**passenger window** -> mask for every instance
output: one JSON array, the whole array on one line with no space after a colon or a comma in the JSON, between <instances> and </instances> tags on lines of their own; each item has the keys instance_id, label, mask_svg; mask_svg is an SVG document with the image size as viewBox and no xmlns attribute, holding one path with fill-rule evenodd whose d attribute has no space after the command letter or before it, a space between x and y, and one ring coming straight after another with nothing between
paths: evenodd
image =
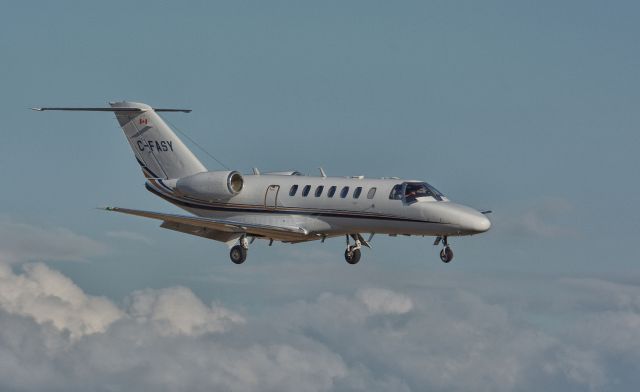
<instances>
[{"instance_id":1,"label":"passenger window","mask_svg":"<svg viewBox=\"0 0 640 392\"><path fill-rule=\"evenodd\" d=\"M376 192L376 187L372 187L368 192L367 197L367 199L373 199Z\"/></svg>"},{"instance_id":2,"label":"passenger window","mask_svg":"<svg viewBox=\"0 0 640 392\"><path fill-rule=\"evenodd\" d=\"M298 188L298 185L293 185L290 189L289 196L295 196L296 193Z\"/></svg>"},{"instance_id":3,"label":"passenger window","mask_svg":"<svg viewBox=\"0 0 640 392\"><path fill-rule=\"evenodd\" d=\"M310 185L306 185L303 189L302 194L303 197L307 197L310 191L311 187Z\"/></svg>"},{"instance_id":4,"label":"passenger window","mask_svg":"<svg viewBox=\"0 0 640 392\"><path fill-rule=\"evenodd\" d=\"M333 198L335 194L336 190L336 186L331 186L328 191L327 194L327 195L329 198Z\"/></svg>"},{"instance_id":5,"label":"passenger window","mask_svg":"<svg viewBox=\"0 0 640 392\"><path fill-rule=\"evenodd\" d=\"M324 187L325 186L318 186L316 189L315 193L315 197L320 197L322 194Z\"/></svg>"},{"instance_id":6,"label":"passenger window","mask_svg":"<svg viewBox=\"0 0 640 392\"><path fill-rule=\"evenodd\" d=\"M358 187L354 190L353 197L354 199L358 199L360 196L362 191L362 187Z\"/></svg>"},{"instance_id":7,"label":"passenger window","mask_svg":"<svg viewBox=\"0 0 640 392\"><path fill-rule=\"evenodd\" d=\"M349 188L350 187L346 186L342 188L340 195L341 198L345 198L347 196L349 189Z\"/></svg>"}]
</instances>

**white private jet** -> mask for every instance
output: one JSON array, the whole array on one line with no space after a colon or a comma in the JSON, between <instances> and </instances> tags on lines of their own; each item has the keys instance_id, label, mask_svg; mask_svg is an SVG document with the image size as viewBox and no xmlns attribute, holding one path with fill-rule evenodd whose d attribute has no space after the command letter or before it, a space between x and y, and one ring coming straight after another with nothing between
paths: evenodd
<instances>
[{"instance_id":1,"label":"white private jet","mask_svg":"<svg viewBox=\"0 0 640 392\"><path fill-rule=\"evenodd\" d=\"M152 193L189 212L194 215L179 215L107 206L107 210L163 221L160 227L227 243L230 248L230 260L238 265L245 261L249 245L256 239L294 243L345 236L347 245L344 255L347 263L356 264L360 259L362 246L369 247L373 234L435 236L434 245L444 245L439 256L445 264L454 259L448 237L470 235L486 232L492 224L485 215L491 211L482 212L450 201L427 182L395 178L329 177L320 169L321 176L305 176L296 171L261 173L256 169L249 175L233 171L208 171L162 119L157 112L191 112L183 109L155 109L145 104L132 102L111 102L109 108L65 108L41 107L32 110L101 111L114 113L128 140L146 179L146 188ZM371 233L366 240L361 233Z\"/></svg>"}]
</instances>

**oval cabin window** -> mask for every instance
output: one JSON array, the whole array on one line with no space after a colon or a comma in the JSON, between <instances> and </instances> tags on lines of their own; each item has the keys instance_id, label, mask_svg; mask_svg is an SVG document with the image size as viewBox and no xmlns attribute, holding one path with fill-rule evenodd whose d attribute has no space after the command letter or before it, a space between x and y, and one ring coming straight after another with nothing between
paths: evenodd
<instances>
[{"instance_id":1,"label":"oval cabin window","mask_svg":"<svg viewBox=\"0 0 640 392\"><path fill-rule=\"evenodd\" d=\"M375 195L376 191L376 187L372 187L368 192L367 197L367 199L373 199Z\"/></svg>"}]
</instances>

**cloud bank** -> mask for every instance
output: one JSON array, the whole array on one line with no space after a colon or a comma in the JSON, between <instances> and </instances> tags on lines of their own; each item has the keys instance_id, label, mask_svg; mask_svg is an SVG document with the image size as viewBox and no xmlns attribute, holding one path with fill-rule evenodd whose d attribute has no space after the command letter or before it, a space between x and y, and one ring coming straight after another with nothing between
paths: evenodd
<instances>
[{"instance_id":1,"label":"cloud bank","mask_svg":"<svg viewBox=\"0 0 640 392\"><path fill-rule=\"evenodd\" d=\"M27 224L14 222L6 219L0 219L0 258L3 262L14 263L45 260L84 261L94 256L100 255L106 252L106 246L99 242L90 238L73 232L65 228L59 227L40 227Z\"/></svg>"},{"instance_id":2,"label":"cloud bank","mask_svg":"<svg viewBox=\"0 0 640 392\"><path fill-rule=\"evenodd\" d=\"M216 302L206 304L185 286L134 291L122 304L87 294L65 276L43 264L27 264L19 271L4 263L0 267L0 390L74 390L295 391L380 391L445 390L494 391L555 389L560 390L631 390L640 380L640 327L640 287L593 279L563 279L548 283L546 291L555 294L572 292L550 309L551 315L565 314L561 327L530 322L518 317L518 307L540 306L492 299L470 291L428 285L401 290L377 287L356 288L346 293L325 292L312 299L276 303L257 312L236 311Z\"/></svg>"}]
</instances>

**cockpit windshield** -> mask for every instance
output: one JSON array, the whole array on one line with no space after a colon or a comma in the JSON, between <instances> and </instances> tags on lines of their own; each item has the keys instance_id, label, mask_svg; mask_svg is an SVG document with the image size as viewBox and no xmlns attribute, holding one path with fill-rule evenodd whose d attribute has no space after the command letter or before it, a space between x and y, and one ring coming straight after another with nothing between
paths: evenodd
<instances>
[{"instance_id":1,"label":"cockpit windshield","mask_svg":"<svg viewBox=\"0 0 640 392\"><path fill-rule=\"evenodd\" d=\"M418 198L425 197L432 197L436 200L443 201L444 195L431 185L425 182L406 182L393 187L390 195L390 199L398 200L402 200L408 203L416 202Z\"/></svg>"}]
</instances>

